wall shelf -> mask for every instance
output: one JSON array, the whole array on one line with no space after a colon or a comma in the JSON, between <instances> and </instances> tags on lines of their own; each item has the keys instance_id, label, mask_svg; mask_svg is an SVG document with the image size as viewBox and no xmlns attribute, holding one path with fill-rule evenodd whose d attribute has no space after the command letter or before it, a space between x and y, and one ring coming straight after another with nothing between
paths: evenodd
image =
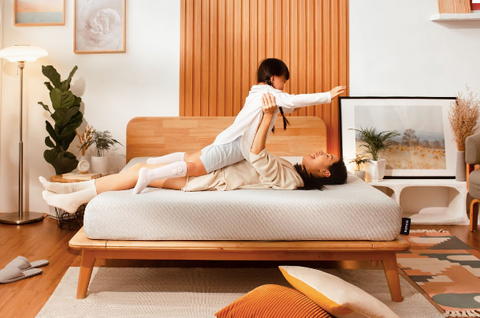
<instances>
[{"instance_id":1,"label":"wall shelf","mask_svg":"<svg viewBox=\"0 0 480 318\"><path fill-rule=\"evenodd\" d=\"M448 21L480 21L480 12L476 12L472 13L449 13L435 14L430 16L430 20L433 21L437 22Z\"/></svg>"}]
</instances>

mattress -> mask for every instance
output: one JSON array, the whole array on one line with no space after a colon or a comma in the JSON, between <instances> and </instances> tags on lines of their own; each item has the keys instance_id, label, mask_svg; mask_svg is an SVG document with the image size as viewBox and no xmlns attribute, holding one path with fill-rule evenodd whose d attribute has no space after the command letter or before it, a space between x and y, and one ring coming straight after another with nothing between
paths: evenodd
<instances>
[{"instance_id":1,"label":"mattress","mask_svg":"<svg viewBox=\"0 0 480 318\"><path fill-rule=\"evenodd\" d=\"M91 239L130 240L315 240L362 240L385 241L394 240L400 231L402 214L400 206L391 198L353 175L349 174L345 185L326 186L323 190L249 190L186 192L174 190L147 188L141 194L135 195L132 190L105 192L94 198L86 207L84 219L84 227L87 237Z\"/></svg>"}]
</instances>

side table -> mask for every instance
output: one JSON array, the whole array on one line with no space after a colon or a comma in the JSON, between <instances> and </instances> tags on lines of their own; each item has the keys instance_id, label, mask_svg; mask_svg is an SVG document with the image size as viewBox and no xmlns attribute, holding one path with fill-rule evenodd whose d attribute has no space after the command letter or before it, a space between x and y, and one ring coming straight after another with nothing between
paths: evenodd
<instances>
[{"instance_id":1,"label":"side table","mask_svg":"<svg viewBox=\"0 0 480 318\"><path fill-rule=\"evenodd\" d=\"M385 179L380 181L373 181L368 183L382 191L393 198L402 207L405 216L411 217L412 224L433 225L466 225L470 223L467 214L467 191L465 182L456 181L455 179Z\"/></svg>"},{"instance_id":2,"label":"side table","mask_svg":"<svg viewBox=\"0 0 480 318\"><path fill-rule=\"evenodd\" d=\"M79 207L75 213L69 213L59 208L55 207L55 211L57 220L57 225L62 229L72 230L76 230L80 229L83 225L83 218L86 205L85 203ZM77 179L68 178L68 179L62 177L62 175L57 175L50 177L50 182L54 182L67 183L89 181L81 178ZM91 178L96 179L102 175L99 174Z\"/></svg>"}]
</instances>

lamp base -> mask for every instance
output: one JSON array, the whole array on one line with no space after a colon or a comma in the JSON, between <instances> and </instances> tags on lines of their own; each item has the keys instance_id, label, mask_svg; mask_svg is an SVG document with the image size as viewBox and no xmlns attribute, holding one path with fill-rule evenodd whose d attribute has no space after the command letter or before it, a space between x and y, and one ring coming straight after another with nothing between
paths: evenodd
<instances>
[{"instance_id":1,"label":"lamp base","mask_svg":"<svg viewBox=\"0 0 480 318\"><path fill-rule=\"evenodd\" d=\"M47 216L43 213L23 211L23 217L21 220L17 212L7 213L1 213L0 216L0 223L6 224L19 225L37 222L41 221Z\"/></svg>"}]
</instances>

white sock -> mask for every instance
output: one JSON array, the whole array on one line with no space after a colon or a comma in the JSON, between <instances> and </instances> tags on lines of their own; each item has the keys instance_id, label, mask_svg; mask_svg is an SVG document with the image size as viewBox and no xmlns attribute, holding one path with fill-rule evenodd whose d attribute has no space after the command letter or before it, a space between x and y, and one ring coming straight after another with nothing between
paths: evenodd
<instances>
[{"instance_id":1,"label":"white sock","mask_svg":"<svg viewBox=\"0 0 480 318\"><path fill-rule=\"evenodd\" d=\"M138 179L133 191L134 194L138 194L146 187L152 182L156 180L170 178L184 177L187 172L187 164L183 161L179 161L154 169L141 168L139 172Z\"/></svg>"},{"instance_id":2,"label":"white sock","mask_svg":"<svg viewBox=\"0 0 480 318\"><path fill-rule=\"evenodd\" d=\"M42 193L43 198L49 205L54 207L59 208L69 213L75 213L80 206L81 205L87 203L97 195L96 188L92 187L86 189L71 193L65 194L59 194L55 193L45 190Z\"/></svg>"},{"instance_id":3,"label":"white sock","mask_svg":"<svg viewBox=\"0 0 480 318\"><path fill-rule=\"evenodd\" d=\"M148 158L147 160L147 164L167 164L172 163L178 161L182 161L184 160L185 152L175 152L177 153L173 153L159 157L152 158Z\"/></svg>"},{"instance_id":4,"label":"white sock","mask_svg":"<svg viewBox=\"0 0 480 318\"><path fill-rule=\"evenodd\" d=\"M95 181L93 180L86 181L80 182L62 183L56 182L51 182L40 175L39 180L45 189L45 190L56 193L60 194L64 194L68 193L75 192L89 188L95 186Z\"/></svg>"}]
</instances>

